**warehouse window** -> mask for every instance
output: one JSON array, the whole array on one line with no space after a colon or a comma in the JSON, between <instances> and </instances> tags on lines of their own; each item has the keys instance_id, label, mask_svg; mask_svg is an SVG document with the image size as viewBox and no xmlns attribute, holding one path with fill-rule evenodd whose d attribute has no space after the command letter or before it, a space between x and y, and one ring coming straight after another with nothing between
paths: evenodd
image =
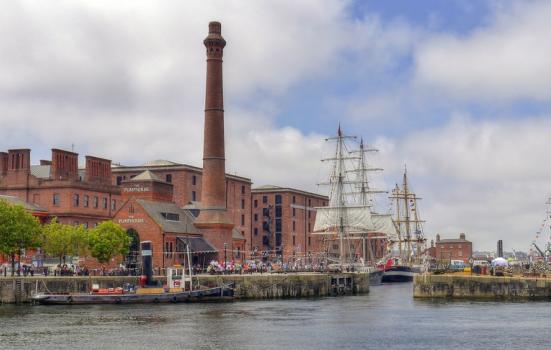
<instances>
[{"instance_id":1,"label":"warehouse window","mask_svg":"<svg viewBox=\"0 0 551 350\"><path fill-rule=\"evenodd\" d=\"M60 195L58 194L53 194L53 205L55 206L59 206L60 204Z\"/></svg>"},{"instance_id":2,"label":"warehouse window","mask_svg":"<svg viewBox=\"0 0 551 350\"><path fill-rule=\"evenodd\" d=\"M166 174L166 177L165 178L167 183L172 183L172 174Z\"/></svg>"}]
</instances>

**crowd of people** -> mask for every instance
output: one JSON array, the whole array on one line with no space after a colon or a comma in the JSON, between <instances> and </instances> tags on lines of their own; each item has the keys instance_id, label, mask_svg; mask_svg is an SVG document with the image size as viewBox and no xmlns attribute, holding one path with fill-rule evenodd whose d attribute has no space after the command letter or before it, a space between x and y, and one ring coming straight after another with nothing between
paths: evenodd
<instances>
[{"instance_id":1,"label":"crowd of people","mask_svg":"<svg viewBox=\"0 0 551 350\"><path fill-rule=\"evenodd\" d=\"M275 261L277 262L253 260L248 260L242 264L234 262L233 260L226 263L213 260L205 269L200 266L196 266L194 270L197 273L220 274L241 274L264 273L293 272L321 272L325 271L325 266L323 264L304 264L300 261L290 262Z\"/></svg>"}]
</instances>

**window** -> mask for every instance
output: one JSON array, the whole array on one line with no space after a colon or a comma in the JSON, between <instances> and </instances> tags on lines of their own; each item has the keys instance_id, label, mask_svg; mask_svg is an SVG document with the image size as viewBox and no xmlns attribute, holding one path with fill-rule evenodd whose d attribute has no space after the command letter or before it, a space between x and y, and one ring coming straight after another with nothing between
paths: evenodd
<instances>
[{"instance_id":1,"label":"window","mask_svg":"<svg viewBox=\"0 0 551 350\"><path fill-rule=\"evenodd\" d=\"M276 204L281 204L282 202L282 196L280 195L275 195L275 204L278 205Z\"/></svg>"},{"instance_id":2,"label":"window","mask_svg":"<svg viewBox=\"0 0 551 350\"><path fill-rule=\"evenodd\" d=\"M296 202L296 196L292 196L292 203L295 204Z\"/></svg>"},{"instance_id":3,"label":"window","mask_svg":"<svg viewBox=\"0 0 551 350\"><path fill-rule=\"evenodd\" d=\"M60 204L60 195L58 194L53 194L53 205L55 206L59 206Z\"/></svg>"},{"instance_id":4,"label":"window","mask_svg":"<svg viewBox=\"0 0 551 350\"><path fill-rule=\"evenodd\" d=\"M308 218L311 218L311 212L309 209L308 214Z\"/></svg>"},{"instance_id":5,"label":"window","mask_svg":"<svg viewBox=\"0 0 551 350\"><path fill-rule=\"evenodd\" d=\"M258 235L258 228L255 227L254 230L254 234L255 236Z\"/></svg>"},{"instance_id":6,"label":"window","mask_svg":"<svg viewBox=\"0 0 551 350\"><path fill-rule=\"evenodd\" d=\"M275 214L276 218L278 217L282 217L282 207L280 206L276 206L275 209Z\"/></svg>"},{"instance_id":7,"label":"window","mask_svg":"<svg viewBox=\"0 0 551 350\"><path fill-rule=\"evenodd\" d=\"M112 199L111 204L111 210L115 211L116 209L116 200L114 199Z\"/></svg>"},{"instance_id":8,"label":"window","mask_svg":"<svg viewBox=\"0 0 551 350\"><path fill-rule=\"evenodd\" d=\"M245 201L243 198L241 201L241 209L245 209Z\"/></svg>"},{"instance_id":9,"label":"window","mask_svg":"<svg viewBox=\"0 0 551 350\"><path fill-rule=\"evenodd\" d=\"M311 246L311 237L308 237L308 246Z\"/></svg>"},{"instance_id":10,"label":"window","mask_svg":"<svg viewBox=\"0 0 551 350\"><path fill-rule=\"evenodd\" d=\"M103 197L103 209L108 209L108 199L105 197Z\"/></svg>"},{"instance_id":11,"label":"window","mask_svg":"<svg viewBox=\"0 0 551 350\"><path fill-rule=\"evenodd\" d=\"M241 215L241 226L244 226L245 224L245 215Z\"/></svg>"},{"instance_id":12,"label":"window","mask_svg":"<svg viewBox=\"0 0 551 350\"><path fill-rule=\"evenodd\" d=\"M98 196L94 196L94 208L98 208L99 204L99 200Z\"/></svg>"},{"instance_id":13,"label":"window","mask_svg":"<svg viewBox=\"0 0 551 350\"><path fill-rule=\"evenodd\" d=\"M129 213L133 213L132 214L134 213L134 208L133 204L130 204L128 209Z\"/></svg>"},{"instance_id":14,"label":"window","mask_svg":"<svg viewBox=\"0 0 551 350\"><path fill-rule=\"evenodd\" d=\"M83 225L85 229L88 229L89 225L88 222L85 222Z\"/></svg>"},{"instance_id":15,"label":"window","mask_svg":"<svg viewBox=\"0 0 551 350\"><path fill-rule=\"evenodd\" d=\"M197 200L196 197L196 191L192 191L192 201L196 201Z\"/></svg>"},{"instance_id":16,"label":"window","mask_svg":"<svg viewBox=\"0 0 551 350\"><path fill-rule=\"evenodd\" d=\"M267 196L263 196L262 199L262 201L264 204L268 202L268 197Z\"/></svg>"},{"instance_id":17,"label":"window","mask_svg":"<svg viewBox=\"0 0 551 350\"><path fill-rule=\"evenodd\" d=\"M293 246L296 244L296 238L294 235L292 238L293 244L292 242Z\"/></svg>"},{"instance_id":18,"label":"window","mask_svg":"<svg viewBox=\"0 0 551 350\"><path fill-rule=\"evenodd\" d=\"M293 220L292 225L293 231L297 230L296 229L296 222L294 221Z\"/></svg>"},{"instance_id":19,"label":"window","mask_svg":"<svg viewBox=\"0 0 551 350\"><path fill-rule=\"evenodd\" d=\"M73 206L75 207L79 207L80 202L79 201L79 194L73 194Z\"/></svg>"},{"instance_id":20,"label":"window","mask_svg":"<svg viewBox=\"0 0 551 350\"><path fill-rule=\"evenodd\" d=\"M122 176L117 176L116 181L116 185L119 186L122 184L123 178Z\"/></svg>"},{"instance_id":21,"label":"window","mask_svg":"<svg viewBox=\"0 0 551 350\"><path fill-rule=\"evenodd\" d=\"M308 232L311 232L311 225L312 224L308 223Z\"/></svg>"},{"instance_id":22,"label":"window","mask_svg":"<svg viewBox=\"0 0 551 350\"><path fill-rule=\"evenodd\" d=\"M254 214L254 220L255 222L258 221L258 214Z\"/></svg>"},{"instance_id":23,"label":"window","mask_svg":"<svg viewBox=\"0 0 551 350\"><path fill-rule=\"evenodd\" d=\"M311 206L311 199L308 199L308 206Z\"/></svg>"},{"instance_id":24,"label":"window","mask_svg":"<svg viewBox=\"0 0 551 350\"><path fill-rule=\"evenodd\" d=\"M245 194L245 186L241 186L241 194Z\"/></svg>"},{"instance_id":25,"label":"window","mask_svg":"<svg viewBox=\"0 0 551 350\"><path fill-rule=\"evenodd\" d=\"M88 207L89 205L89 197L88 195L84 195L83 198L83 205L84 207Z\"/></svg>"},{"instance_id":26,"label":"window","mask_svg":"<svg viewBox=\"0 0 551 350\"><path fill-rule=\"evenodd\" d=\"M277 232L281 232L282 230L282 220L280 219L276 219L275 222L275 231Z\"/></svg>"},{"instance_id":27,"label":"window","mask_svg":"<svg viewBox=\"0 0 551 350\"><path fill-rule=\"evenodd\" d=\"M296 215L296 209L294 208L292 208L292 216L295 217Z\"/></svg>"},{"instance_id":28,"label":"window","mask_svg":"<svg viewBox=\"0 0 551 350\"><path fill-rule=\"evenodd\" d=\"M269 214L269 208L264 208L262 209L263 215L263 217L267 217L271 216Z\"/></svg>"},{"instance_id":29,"label":"window","mask_svg":"<svg viewBox=\"0 0 551 350\"><path fill-rule=\"evenodd\" d=\"M257 208L258 206L258 200L255 199L254 202L254 208Z\"/></svg>"},{"instance_id":30,"label":"window","mask_svg":"<svg viewBox=\"0 0 551 350\"><path fill-rule=\"evenodd\" d=\"M168 183L172 183L172 174L167 174L165 178L165 181Z\"/></svg>"},{"instance_id":31,"label":"window","mask_svg":"<svg viewBox=\"0 0 551 350\"><path fill-rule=\"evenodd\" d=\"M163 212L161 212L161 215L168 221L179 221L179 214L175 213Z\"/></svg>"},{"instance_id":32,"label":"window","mask_svg":"<svg viewBox=\"0 0 551 350\"><path fill-rule=\"evenodd\" d=\"M236 257L239 258L241 257L241 252L240 247L237 247L237 253Z\"/></svg>"},{"instance_id":33,"label":"window","mask_svg":"<svg viewBox=\"0 0 551 350\"><path fill-rule=\"evenodd\" d=\"M197 181L197 179L196 175L193 175L192 178L192 185L196 185Z\"/></svg>"}]
</instances>

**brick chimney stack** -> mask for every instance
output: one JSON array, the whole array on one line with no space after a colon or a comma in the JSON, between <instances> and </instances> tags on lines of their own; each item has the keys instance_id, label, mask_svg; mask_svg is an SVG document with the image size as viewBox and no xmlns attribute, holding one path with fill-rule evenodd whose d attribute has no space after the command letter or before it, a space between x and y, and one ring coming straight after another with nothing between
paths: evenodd
<instances>
[{"instance_id":1,"label":"brick chimney stack","mask_svg":"<svg viewBox=\"0 0 551 350\"><path fill-rule=\"evenodd\" d=\"M8 168L8 153L4 152L0 152L0 177L6 176Z\"/></svg>"},{"instance_id":2,"label":"brick chimney stack","mask_svg":"<svg viewBox=\"0 0 551 350\"><path fill-rule=\"evenodd\" d=\"M224 137L224 117L223 94L222 63L223 52L226 42L221 34L221 24L217 22L209 22L209 35L203 42L206 48L207 62L204 134L203 169L201 202L202 202L200 214L196 220L195 225L205 231L208 240L220 251L226 243L230 249L232 240L231 231L234 225L227 212L226 200L225 160Z\"/></svg>"},{"instance_id":3,"label":"brick chimney stack","mask_svg":"<svg viewBox=\"0 0 551 350\"><path fill-rule=\"evenodd\" d=\"M50 170L50 177L54 180L78 180L78 153L57 149L52 149L52 158Z\"/></svg>"}]
</instances>

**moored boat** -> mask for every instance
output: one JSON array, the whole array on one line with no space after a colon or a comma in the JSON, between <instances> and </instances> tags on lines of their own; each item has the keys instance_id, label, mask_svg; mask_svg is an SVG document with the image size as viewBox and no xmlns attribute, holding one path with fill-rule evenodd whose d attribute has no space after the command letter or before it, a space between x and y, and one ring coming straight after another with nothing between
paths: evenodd
<instances>
[{"instance_id":1,"label":"moored boat","mask_svg":"<svg viewBox=\"0 0 551 350\"><path fill-rule=\"evenodd\" d=\"M72 305L95 304L127 304L150 303L168 303L191 302L206 302L229 301L233 300L234 296L234 291L232 286L222 286L220 287L174 292L161 292L162 288L144 288L152 291L154 293L148 293L138 290L136 292L103 294L95 293L48 294L44 293L37 294L33 296L33 300L38 303L48 305Z\"/></svg>"}]
</instances>

